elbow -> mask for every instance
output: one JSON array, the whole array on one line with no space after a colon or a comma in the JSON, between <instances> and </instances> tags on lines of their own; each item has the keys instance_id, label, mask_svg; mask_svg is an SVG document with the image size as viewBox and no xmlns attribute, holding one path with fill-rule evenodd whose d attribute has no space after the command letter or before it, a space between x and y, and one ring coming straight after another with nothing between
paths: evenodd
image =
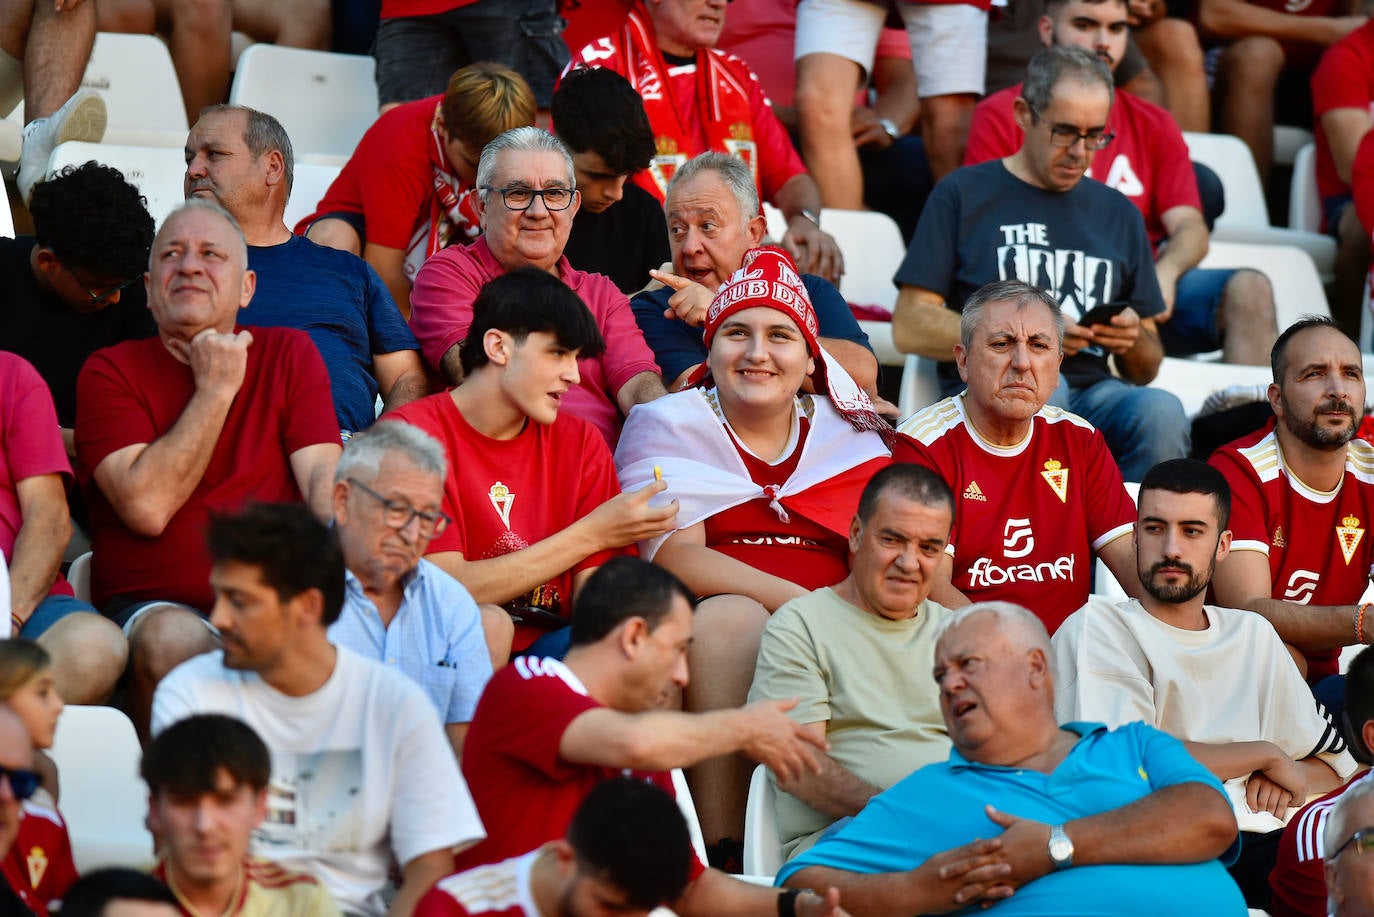
<instances>
[{"instance_id":1,"label":"elbow","mask_svg":"<svg viewBox=\"0 0 1374 917\"><path fill-rule=\"evenodd\" d=\"M667 761L667 756L659 741L653 735L648 735L642 730L635 730L630 734L620 737L618 741L611 743L620 746L606 757L617 762L619 766L633 770L648 770L652 771L667 770L682 764L682 761L673 762Z\"/></svg>"},{"instance_id":2,"label":"elbow","mask_svg":"<svg viewBox=\"0 0 1374 917\"><path fill-rule=\"evenodd\" d=\"M1213 790L1208 790L1216 797L1215 801L1209 802L1204 811L1199 811L1193 825L1197 840L1198 860L1205 861L1222 856L1236 840L1239 830L1235 814L1230 805Z\"/></svg>"},{"instance_id":3,"label":"elbow","mask_svg":"<svg viewBox=\"0 0 1374 917\"><path fill-rule=\"evenodd\" d=\"M161 512L158 508L140 505L135 507L127 506L119 508L118 515L123 522L134 534L147 538L158 538L163 534L171 518L171 514Z\"/></svg>"}]
</instances>

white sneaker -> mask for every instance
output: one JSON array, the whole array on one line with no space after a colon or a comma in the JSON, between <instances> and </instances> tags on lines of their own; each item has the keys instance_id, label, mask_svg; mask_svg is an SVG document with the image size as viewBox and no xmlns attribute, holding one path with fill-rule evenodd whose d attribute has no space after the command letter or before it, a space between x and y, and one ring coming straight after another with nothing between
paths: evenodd
<instances>
[{"instance_id":1,"label":"white sneaker","mask_svg":"<svg viewBox=\"0 0 1374 917\"><path fill-rule=\"evenodd\" d=\"M16 184L22 200L27 204L34 186L47 175L49 159L55 147L61 143L71 141L99 142L103 138L107 123L107 110L102 96L94 90L84 88L77 91L59 110L49 117L36 119L25 126Z\"/></svg>"}]
</instances>

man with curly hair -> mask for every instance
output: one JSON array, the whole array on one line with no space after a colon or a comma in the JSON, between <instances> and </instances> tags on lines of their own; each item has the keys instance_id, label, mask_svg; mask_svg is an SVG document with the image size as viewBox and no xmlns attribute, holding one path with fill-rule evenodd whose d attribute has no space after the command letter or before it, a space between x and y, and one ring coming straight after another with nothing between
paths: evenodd
<instances>
[{"instance_id":1,"label":"man with curly hair","mask_svg":"<svg viewBox=\"0 0 1374 917\"><path fill-rule=\"evenodd\" d=\"M142 282L154 233L154 223L139 192L117 169L93 162L70 167L36 186L29 206L35 234L0 239L0 284L8 292L0 311L0 349L17 353L33 365L51 391L67 451L71 456L77 373L87 357L97 349L157 334Z\"/></svg>"}]
</instances>

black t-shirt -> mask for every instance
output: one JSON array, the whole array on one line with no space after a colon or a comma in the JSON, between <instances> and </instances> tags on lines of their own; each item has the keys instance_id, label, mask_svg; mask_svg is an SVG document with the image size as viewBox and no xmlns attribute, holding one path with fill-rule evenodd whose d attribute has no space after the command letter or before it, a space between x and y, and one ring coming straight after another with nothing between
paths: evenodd
<instances>
[{"instance_id":1,"label":"black t-shirt","mask_svg":"<svg viewBox=\"0 0 1374 917\"><path fill-rule=\"evenodd\" d=\"M28 259L36 240L32 235L15 238L0 238L0 287L5 293L0 299L0 349L16 353L30 362L50 387L60 425L70 427L75 423L76 379L87 357L96 350L128 340L153 337L158 331L146 303L146 291L141 281L122 290L118 302L91 314L80 314L58 298L41 293Z\"/></svg>"},{"instance_id":2,"label":"black t-shirt","mask_svg":"<svg viewBox=\"0 0 1374 917\"><path fill-rule=\"evenodd\" d=\"M626 296L635 293L650 281L647 271L671 260L665 216L661 205L652 194L627 180L622 199L599 214L581 209L575 217L564 252L572 266L582 271L606 275Z\"/></svg>"},{"instance_id":3,"label":"black t-shirt","mask_svg":"<svg viewBox=\"0 0 1374 917\"><path fill-rule=\"evenodd\" d=\"M1045 190L1026 183L1009 172L1000 159L955 170L938 184L926 205L905 258L893 282L921 287L945 297L947 307L960 312L966 300L981 286L997 280L1020 279L1049 291L1059 302L1067 318L1077 322L1089 309L1109 303L1127 301L1142 318L1154 317L1165 309L1155 273L1151 247L1140 212L1122 193L1087 178L1065 193ZM1063 360L1061 373L1071 386L1085 387L1110 375L1105 351L1095 345ZM941 363L938 368L945 388L962 387L954 363Z\"/></svg>"}]
</instances>

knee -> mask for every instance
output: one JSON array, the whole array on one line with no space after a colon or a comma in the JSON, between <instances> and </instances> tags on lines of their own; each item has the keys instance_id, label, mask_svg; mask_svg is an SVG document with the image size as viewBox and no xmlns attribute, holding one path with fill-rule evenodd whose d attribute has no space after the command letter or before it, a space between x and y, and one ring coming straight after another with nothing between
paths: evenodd
<instances>
[{"instance_id":1,"label":"knee","mask_svg":"<svg viewBox=\"0 0 1374 917\"><path fill-rule=\"evenodd\" d=\"M117 4L99 3L97 11L97 23L100 31L130 34L152 34L157 28L155 8L152 3L132 2L125 1Z\"/></svg>"},{"instance_id":2,"label":"knee","mask_svg":"<svg viewBox=\"0 0 1374 917\"><path fill-rule=\"evenodd\" d=\"M170 13L174 28L185 27L193 29L221 27L232 22L232 15L229 0L171 0Z\"/></svg>"},{"instance_id":3,"label":"knee","mask_svg":"<svg viewBox=\"0 0 1374 917\"><path fill-rule=\"evenodd\" d=\"M1157 21L1149 26L1152 43L1165 63L1159 69L1168 71L1171 76L1187 72L1204 73L1204 56L1195 26L1186 20L1175 18L1166 18Z\"/></svg>"},{"instance_id":4,"label":"knee","mask_svg":"<svg viewBox=\"0 0 1374 917\"><path fill-rule=\"evenodd\" d=\"M841 65L830 63L799 66L794 101L800 126L809 130L840 131L843 138L848 139L853 106L853 91L850 87L851 82L857 87L858 67L845 59ZM848 80L841 75L846 69L850 71Z\"/></svg>"},{"instance_id":5,"label":"knee","mask_svg":"<svg viewBox=\"0 0 1374 917\"><path fill-rule=\"evenodd\" d=\"M1223 296L1223 308L1232 328L1236 328L1235 321L1241 321L1258 331L1271 331L1276 323L1275 305L1272 285L1268 277L1261 272L1250 269L1239 269L1234 272L1225 285Z\"/></svg>"},{"instance_id":6,"label":"knee","mask_svg":"<svg viewBox=\"0 0 1374 917\"><path fill-rule=\"evenodd\" d=\"M1223 56L1223 65L1232 78L1242 80L1275 80L1285 64L1285 56L1282 48L1277 41L1266 36L1249 36L1238 40L1230 45Z\"/></svg>"},{"instance_id":7,"label":"knee","mask_svg":"<svg viewBox=\"0 0 1374 917\"><path fill-rule=\"evenodd\" d=\"M37 640L52 656L55 685L60 696L69 703L86 705L101 703L109 697L124 669L128 656L128 646L120 627L94 612L82 612L68 615L51 626Z\"/></svg>"},{"instance_id":8,"label":"knee","mask_svg":"<svg viewBox=\"0 0 1374 917\"><path fill-rule=\"evenodd\" d=\"M334 218L316 220L306 232L306 238L319 245L348 252L355 255L362 255L362 241L357 231L345 220Z\"/></svg>"},{"instance_id":9,"label":"knee","mask_svg":"<svg viewBox=\"0 0 1374 917\"><path fill-rule=\"evenodd\" d=\"M484 636L494 671L508 663L512 652L514 633L514 623L509 614L501 607L489 604L481 604L479 608Z\"/></svg>"},{"instance_id":10,"label":"knee","mask_svg":"<svg viewBox=\"0 0 1374 917\"><path fill-rule=\"evenodd\" d=\"M190 658L219 648L219 642L195 613L181 607L165 605L147 611L137 622L129 641L129 653L131 666L137 675L153 683L158 682L174 668Z\"/></svg>"}]
</instances>

